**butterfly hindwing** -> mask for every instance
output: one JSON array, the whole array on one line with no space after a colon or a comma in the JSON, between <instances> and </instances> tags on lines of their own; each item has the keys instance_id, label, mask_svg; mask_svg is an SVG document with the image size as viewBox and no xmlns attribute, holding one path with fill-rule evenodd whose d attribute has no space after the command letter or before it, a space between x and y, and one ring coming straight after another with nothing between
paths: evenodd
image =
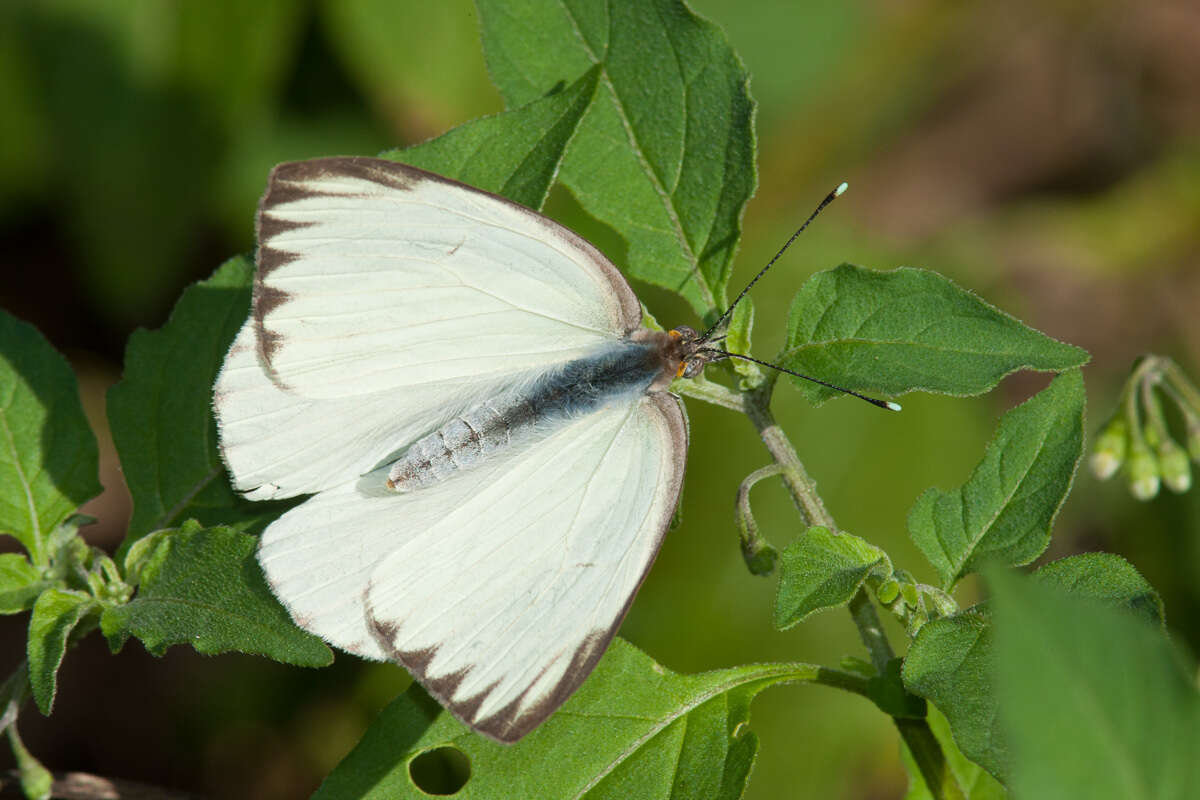
<instances>
[{"instance_id":1,"label":"butterfly hindwing","mask_svg":"<svg viewBox=\"0 0 1200 800\"><path fill-rule=\"evenodd\" d=\"M678 500L687 432L677 399L654 393L578 418L543 439L433 487L407 494L371 497L352 484L318 495L283 516L265 532L260 558L272 587L300 625L344 650L400 662L453 713L475 729L503 741L514 741L543 720L581 683L607 647L655 555Z\"/></svg>"}]
</instances>

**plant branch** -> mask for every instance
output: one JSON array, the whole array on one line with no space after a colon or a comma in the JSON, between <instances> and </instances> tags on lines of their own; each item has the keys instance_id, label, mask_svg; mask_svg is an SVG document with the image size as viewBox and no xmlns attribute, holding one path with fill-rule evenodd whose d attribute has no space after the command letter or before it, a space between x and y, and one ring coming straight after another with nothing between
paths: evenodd
<instances>
[{"instance_id":1,"label":"plant branch","mask_svg":"<svg viewBox=\"0 0 1200 800\"><path fill-rule=\"evenodd\" d=\"M770 412L769 405L772 382L757 391L742 394L742 409L750 419L779 468L779 472L807 525L822 525L833 531L837 530L834 520L816 490L816 484L807 474L793 446ZM893 718L899 732L909 749L933 797L939 800L962 800L964 796L949 769L940 745L925 719ZM866 592L860 589L849 603L849 610L878 674L884 674L888 664L895 656L874 606Z\"/></svg>"}]
</instances>

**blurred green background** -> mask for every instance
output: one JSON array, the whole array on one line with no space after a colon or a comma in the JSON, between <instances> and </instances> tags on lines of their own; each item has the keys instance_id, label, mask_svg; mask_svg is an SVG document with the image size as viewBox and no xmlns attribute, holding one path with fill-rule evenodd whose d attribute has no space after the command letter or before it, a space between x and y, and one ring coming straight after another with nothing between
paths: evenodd
<instances>
[{"instance_id":1,"label":"blurred green background","mask_svg":"<svg viewBox=\"0 0 1200 800\"><path fill-rule=\"evenodd\" d=\"M758 307L755 354L769 358L783 341L788 300L807 274L847 260L883 270L906 264L938 270L1045 332L1089 349L1090 431L1107 417L1131 360L1147 350L1173 356L1194 376L1200 371L1200 7L1192 0L851 1L697 0L692 7L724 28L752 74L758 110L760 189L747 210L735 284L754 274L827 190L845 178L852 190L822 217L753 296ZM101 520L85 533L98 545L118 542L130 509L103 421L103 393L120 375L123 344L132 328L161 326L181 288L253 244L253 211L269 167L280 160L377 151L417 142L501 107L483 64L474 8L467 0L407 3L390 0L10 0L0 5L0 305L37 325L79 370L84 401L102 442L105 494L84 509ZM67 656L52 719L27 708L21 726L29 748L54 770L83 770L232 798L305 797L407 680L399 669L342 658L330 670L302 671L239 655L205 659L179 647L157 660L133 642L113 657L95 635ZM783 635L769 625L775 580L751 577L738 554L731 507L740 478L769 460L748 423L735 414L689 402L693 439L680 528L671 533L622 633L673 670L693 671L778 658L830 663L861 650L848 614L829 612ZM905 397L903 415L888 415L846 399L813 410L782 385L774 406L841 527L879 544L921 580L934 578L905 534L906 511L924 487L960 485L981 455L999 413L1045 385L1047 375L1017 375L985 398ZM898 798L905 790L897 737L888 720L862 699L817 687L771 689L754 707L753 725L762 742L750 797ZM1049 558L1098 548L1125 554L1163 594L1174 638L1195 652L1200 648L1200 492L1136 503L1119 482L1102 485L1083 472L1062 513ZM765 534L781 547L797 533L798 520L782 488L766 482L754 491L756 514ZM663 324L695 323L684 304L660 289L635 286ZM6 674L20 657L26 617L0 619L0 669ZM549 212L604 244L604 233L561 191L552 197Z\"/></svg>"}]
</instances>

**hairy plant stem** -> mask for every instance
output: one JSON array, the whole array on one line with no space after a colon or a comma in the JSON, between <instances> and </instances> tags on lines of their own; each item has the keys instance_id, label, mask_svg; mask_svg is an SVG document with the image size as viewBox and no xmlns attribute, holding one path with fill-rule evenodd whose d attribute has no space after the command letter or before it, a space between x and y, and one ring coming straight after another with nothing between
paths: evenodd
<instances>
[{"instance_id":1,"label":"hairy plant stem","mask_svg":"<svg viewBox=\"0 0 1200 800\"><path fill-rule=\"evenodd\" d=\"M836 524L816 490L816 484L808 475L789 439L774 419L769 409L770 391L774 385L770 382L757 391L743 393L741 410L748 416L779 468L780 474L807 525L822 525L836 532ZM893 718L899 732L909 749L933 797L937 800L962 800L964 795L950 771L940 746L925 719ZM874 606L865 590L860 589L849 603L849 611L876 670L882 675L895 655Z\"/></svg>"}]
</instances>

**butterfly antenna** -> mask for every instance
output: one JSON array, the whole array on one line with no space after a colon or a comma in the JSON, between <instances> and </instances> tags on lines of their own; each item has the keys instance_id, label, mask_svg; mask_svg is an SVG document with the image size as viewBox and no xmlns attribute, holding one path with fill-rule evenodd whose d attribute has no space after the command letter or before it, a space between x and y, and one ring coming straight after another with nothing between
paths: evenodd
<instances>
[{"instance_id":1,"label":"butterfly antenna","mask_svg":"<svg viewBox=\"0 0 1200 800\"><path fill-rule=\"evenodd\" d=\"M796 239L831 202L845 192L848 187L847 183L843 182L827 195L818 205L803 224L796 230L783 246L745 287L716 322L708 328L699 341L708 341L711 334L727 321L735 307L755 284L778 260Z\"/></svg>"},{"instance_id":2,"label":"butterfly antenna","mask_svg":"<svg viewBox=\"0 0 1200 800\"><path fill-rule=\"evenodd\" d=\"M750 356L730 352L714 348L702 348L700 352L709 353L716 355L722 358L735 358L751 362L797 377L858 398L883 409L894 411L900 411L902 407L897 403L873 398L849 389L832 384Z\"/></svg>"}]
</instances>

